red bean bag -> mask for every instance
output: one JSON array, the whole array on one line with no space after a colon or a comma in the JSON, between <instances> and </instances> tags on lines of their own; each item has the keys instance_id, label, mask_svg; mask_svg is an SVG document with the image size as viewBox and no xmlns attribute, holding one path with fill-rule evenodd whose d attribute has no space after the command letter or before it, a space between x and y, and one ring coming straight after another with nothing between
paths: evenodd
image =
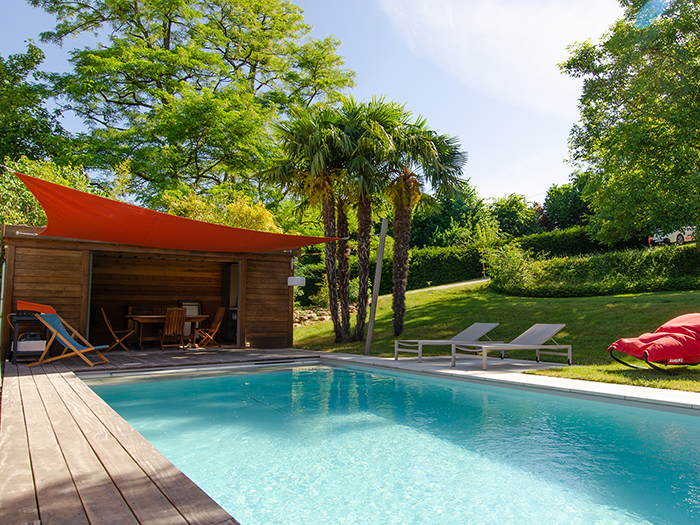
<instances>
[{"instance_id":1,"label":"red bean bag","mask_svg":"<svg viewBox=\"0 0 700 525\"><path fill-rule=\"evenodd\" d=\"M636 338L621 339L613 343L608 350L612 358L621 363L636 368L620 360L614 355L613 351L622 352L644 361L653 367L652 363L671 365L694 365L700 363L700 313L693 313L677 317L667 322L653 333L646 333Z\"/></svg>"}]
</instances>

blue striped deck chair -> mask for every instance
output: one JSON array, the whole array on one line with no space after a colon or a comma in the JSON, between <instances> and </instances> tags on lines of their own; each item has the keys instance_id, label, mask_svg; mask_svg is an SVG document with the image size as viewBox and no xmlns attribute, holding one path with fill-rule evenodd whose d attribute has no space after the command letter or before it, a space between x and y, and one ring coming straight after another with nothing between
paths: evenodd
<instances>
[{"instance_id":1,"label":"blue striped deck chair","mask_svg":"<svg viewBox=\"0 0 700 525\"><path fill-rule=\"evenodd\" d=\"M44 350L38 361L37 361L26 366L32 366L47 363L61 359L77 356L84 360L91 367L97 364L105 364L110 362L99 352L108 348L107 345L94 347L63 319L57 314L51 314L37 313L36 316L47 328L52 334L50 338L47 342ZM64 349L60 356L46 358L49 353L50 347L55 340L64 346ZM93 362L83 355L90 352L95 352L103 361ZM76 341L76 337L80 342Z\"/></svg>"}]
</instances>

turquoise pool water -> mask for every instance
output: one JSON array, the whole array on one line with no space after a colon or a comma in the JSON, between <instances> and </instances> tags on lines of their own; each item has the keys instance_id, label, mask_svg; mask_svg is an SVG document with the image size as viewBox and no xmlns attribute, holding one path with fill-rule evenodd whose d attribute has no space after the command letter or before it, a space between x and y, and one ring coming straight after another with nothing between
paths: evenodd
<instances>
[{"instance_id":1,"label":"turquoise pool water","mask_svg":"<svg viewBox=\"0 0 700 525\"><path fill-rule=\"evenodd\" d=\"M700 418L608 404L416 376L323 366L308 366L253 373L91 385L96 392L167 457L244 525L285 524L564 524L688 524L700 521Z\"/></svg>"}]
</instances>

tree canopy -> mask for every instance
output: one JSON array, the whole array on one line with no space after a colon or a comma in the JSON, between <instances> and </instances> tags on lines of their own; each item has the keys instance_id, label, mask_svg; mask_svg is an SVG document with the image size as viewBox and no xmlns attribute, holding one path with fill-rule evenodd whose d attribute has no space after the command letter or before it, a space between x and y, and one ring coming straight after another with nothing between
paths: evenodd
<instances>
[{"instance_id":1,"label":"tree canopy","mask_svg":"<svg viewBox=\"0 0 700 525\"><path fill-rule=\"evenodd\" d=\"M267 166L277 149L269 130L280 113L315 102L335 102L343 89L353 85L354 73L342 68L343 60L336 52L339 42L332 37L316 40L309 37L310 27L304 24L301 9L286 0L195 0L113 2L106 0L30 0L58 18L56 29L42 34L43 40L57 42L83 32L95 32L108 42L71 52L72 72L51 77L63 96L62 107L75 111L89 126L76 159L88 168L111 169L127 160L130 171L141 181L140 194L147 203L171 185L181 181L196 190L225 182L248 180Z\"/></svg>"},{"instance_id":2,"label":"tree canopy","mask_svg":"<svg viewBox=\"0 0 700 525\"><path fill-rule=\"evenodd\" d=\"M700 5L694 1L665 2L664 9L652 10L659 2L648 3L642 0L619 0L626 9L624 18L615 23L597 45L589 41L572 45L570 58L560 66L568 75L585 79L579 104L581 121L571 131L570 144L572 159L588 171L590 177L584 193L593 211L591 224L601 241L612 242L650 233L657 227L668 232L686 225L700 225L700 60Z\"/></svg>"},{"instance_id":3,"label":"tree canopy","mask_svg":"<svg viewBox=\"0 0 700 525\"><path fill-rule=\"evenodd\" d=\"M583 192L585 188L587 177L585 174L576 174L572 178L572 182L561 186L555 185L551 186L548 191L543 205L544 221L549 229L564 229L579 225L583 225L586 221L586 217L590 214L590 210L583 198Z\"/></svg>"},{"instance_id":4,"label":"tree canopy","mask_svg":"<svg viewBox=\"0 0 700 525\"><path fill-rule=\"evenodd\" d=\"M65 151L68 137L60 122L58 110L49 111L46 106L46 101L53 95L52 91L40 77L39 67L44 59L44 54L37 46L29 41L26 53L10 55L5 59L0 55L0 159L18 160L22 156L35 160L60 157Z\"/></svg>"},{"instance_id":5,"label":"tree canopy","mask_svg":"<svg viewBox=\"0 0 700 525\"><path fill-rule=\"evenodd\" d=\"M516 194L508 194L510 195L495 199L491 206L492 212L498 223L502 232L513 237L519 237L539 232L543 230L538 224L539 215L537 210L534 205L528 202L525 196Z\"/></svg>"}]
</instances>

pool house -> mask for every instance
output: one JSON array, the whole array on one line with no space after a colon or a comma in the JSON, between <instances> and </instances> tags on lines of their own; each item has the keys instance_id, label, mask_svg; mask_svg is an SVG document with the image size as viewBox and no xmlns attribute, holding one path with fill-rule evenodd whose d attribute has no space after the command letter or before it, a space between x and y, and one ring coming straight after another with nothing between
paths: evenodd
<instances>
[{"instance_id":1,"label":"pool house","mask_svg":"<svg viewBox=\"0 0 700 525\"><path fill-rule=\"evenodd\" d=\"M4 253L2 311L4 316L16 311L18 300L47 304L95 345L111 342L102 309L116 330L126 329L130 322L126 316L144 313L163 307L194 303L201 314L213 317L220 306L228 310L216 339L233 348L291 348L293 341L293 287L287 283L294 271L294 260L301 247L323 242L329 239L245 230L185 219L106 199L18 174L39 200L48 215L47 228L5 225L2 232ZM10 330L2 330L2 358L6 357L10 344Z\"/></svg>"}]
</instances>

